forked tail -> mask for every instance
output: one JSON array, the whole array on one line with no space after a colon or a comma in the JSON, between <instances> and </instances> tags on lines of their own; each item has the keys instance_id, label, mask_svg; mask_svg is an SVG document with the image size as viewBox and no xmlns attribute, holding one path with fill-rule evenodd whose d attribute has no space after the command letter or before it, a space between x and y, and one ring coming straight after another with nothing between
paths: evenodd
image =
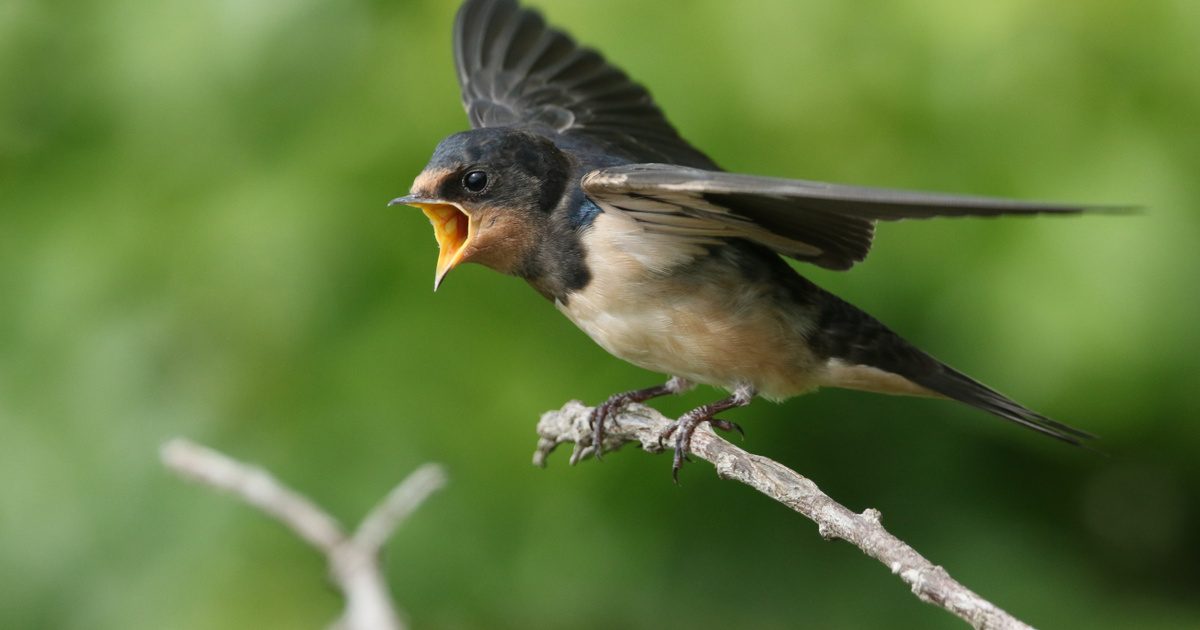
<instances>
[{"instance_id":1,"label":"forked tail","mask_svg":"<svg viewBox=\"0 0 1200 630\"><path fill-rule=\"evenodd\" d=\"M921 388L935 394L967 404L1007 420L1074 445L1080 445L1095 436L1030 410L1000 393L943 363L909 343L870 315L829 293L823 291L817 310L818 322L809 342L818 354L849 366L863 366L895 375L919 387L907 391L884 378L859 378L831 384L887 393L918 393ZM852 369L844 374L856 375Z\"/></svg>"}]
</instances>

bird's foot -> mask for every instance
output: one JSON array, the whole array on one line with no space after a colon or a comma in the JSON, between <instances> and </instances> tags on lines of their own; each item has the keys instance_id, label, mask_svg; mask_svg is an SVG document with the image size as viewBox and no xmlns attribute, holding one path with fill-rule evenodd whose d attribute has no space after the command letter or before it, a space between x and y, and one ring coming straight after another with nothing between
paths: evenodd
<instances>
[{"instance_id":1,"label":"bird's foot","mask_svg":"<svg viewBox=\"0 0 1200 630\"><path fill-rule=\"evenodd\" d=\"M717 418L716 414L733 408L747 405L753 398L755 390L747 385L736 389L730 397L692 410L664 429L658 436L659 447L664 447L664 441L674 436L672 476L675 483L679 484L678 473L684 462L688 461L687 454L690 449L692 437L699 425L706 423L715 428L725 431L736 431L744 437L746 435L739 424Z\"/></svg>"},{"instance_id":2,"label":"bird's foot","mask_svg":"<svg viewBox=\"0 0 1200 630\"><path fill-rule=\"evenodd\" d=\"M591 420L592 442L596 459L601 460L605 427L605 423L611 415L613 425L617 425L616 412L626 404L634 400L628 396L629 392L613 395L593 409Z\"/></svg>"},{"instance_id":3,"label":"bird's foot","mask_svg":"<svg viewBox=\"0 0 1200 630\"><path fill-rule=\"evenodd\" d=\"M664 441L674 436L672 475L675 484L679 483L678 475L683 463L692 461L686 456L691 446L691 439L696 429L702 424L707 423L715 429L727 432L736 431L744 438L745 433L741 426L737 423L705 415L706 408L702 407L689 412L667 427L658 435L659 447L665 447Z\"/></svg>"},{"instance_id":4,"label":"bird's foot","mask_svg":"<svg viewBox=\"0 0 1200 630\"><path fill-rule=\"evenodd\" d=\"M673 377L667 383L658 386L615 394L593 409L590 424L592 431L592 445L596 459L600 460L602 455L605 423L611 416L612 422L616 426L617 412L626 405L632 402L643 402L649 399L669 394L679 393L690 389L693 385L686 380L678 377Z\"/></svg>"}]
</instances>

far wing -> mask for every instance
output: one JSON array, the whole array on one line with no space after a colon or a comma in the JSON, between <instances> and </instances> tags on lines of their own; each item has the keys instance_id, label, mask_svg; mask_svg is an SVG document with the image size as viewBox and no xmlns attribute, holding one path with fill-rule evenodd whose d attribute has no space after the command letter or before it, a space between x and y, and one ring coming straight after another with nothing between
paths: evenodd
<instances>
[{"instance_id":1,"label":"far wing","mask_svg":"<svg viewBox=\"0 0 1200 630\"><path fill-rule=\"evenodd\" d=\"M583 179L583 189L594 201L626 212L650 231L684 236L742 238L756 242L781 254L830 269L844 270L863 260L871 247L875 221L948 217L1053 214L1076 214L1095 208L1081 205L1035 203L994 198L903 191L734 174L662 164L635 164L592 171Z\"/></svg>"},{"instance_id":2,"label":"far wing","mask_svg":"<svg viewBox=\"0 0 1200 630\"><path fill-rule=\"evenodd\" d=\"M565 33L548 25L538 12L520 7L515 0L467 0L459 9L454 28L454 51L464 105L474 127L527 126L549 135L581 136L612 154L638 161L659 161L715 168L711 160L682 139L654 102L647 90L590 48L579 46Z\"/></svg>"}]
</instances>

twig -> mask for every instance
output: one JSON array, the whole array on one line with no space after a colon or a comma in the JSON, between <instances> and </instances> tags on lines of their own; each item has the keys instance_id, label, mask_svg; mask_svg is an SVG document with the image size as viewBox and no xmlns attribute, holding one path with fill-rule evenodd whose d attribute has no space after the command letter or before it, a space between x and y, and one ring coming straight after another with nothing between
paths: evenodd
<instances>
[{"instance_id":1,"label":"twig","mask_svg":"<svg viewBox=\"0 0 1200 630\"><path fill-rule=\"evenodd\" d=\"M843 539L882 563L903 580L920 600L940 607L960 617L978 629L998 630L1027 629L1031 628L954 580L942 567L934 565L907 544L883 529L880 511L868 509L861 514L853 512L824 493L812 481L772 460L749 453L725 441L705 425L695 432L689 453L712 463L721 478L740 481L798 512L817 524L820 535L826 539ZM575 445L569 461L572 465L595 453L590 424L591 408L572 400L561 409L544 413L537 426L540 440L532 461L535 465L544 466L548 455L561 443L572 441ZM657 437L672 421L647 406L629 404L606 425L603 451L615 450L627 442L639 442L644 450L655 453L663 449Z\"/></svg>"},{"instance_id":2,"label":"twig","mask_svg":"<svg viewBox=\"0 0 1200 630\"><path fill-rule=\"evenodd\" d=\"M426 464L414 471L369 512L352 536L347 536L337 521L308 499L291 489L264 470L234 460L220 453L178 437L162 446L161 457L164 465L182 477L232 494L278 520L327 557L333 579L346 598L346 611L332 627L347 630L401 630L405 627L393 603L378 562L379 551L395 531L429 496L446 484L445 473L439 465Z\"/></svg>"}]
</instances>

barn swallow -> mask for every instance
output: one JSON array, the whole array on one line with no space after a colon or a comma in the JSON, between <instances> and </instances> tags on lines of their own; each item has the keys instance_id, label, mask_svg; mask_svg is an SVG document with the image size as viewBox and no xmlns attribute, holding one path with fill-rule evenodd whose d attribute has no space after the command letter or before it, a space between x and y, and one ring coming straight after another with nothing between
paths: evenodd
<instances>
[{"instance_id":1,"label":"barn swallow","mask_svg":"<svg viewBox=\"0 0 1200 630\"><path fill-rule=\"evenodd\" d=\"M432 223L439 248L434 290L454 267L470 261L522 278L609 353L634 365L670 376L666 384L612 395L593 411L593 443L598 456L606 419L621 406L709 384L731 395L683 414L659 439L674 439L673 475L676 480L694 430L704 422L723 429L738 428L714 416L760 397L778 401L825 386L955 400L1077 446L1093 436L1029 409L926 354L869 315L802 277L781 256L833 270L848 270L867 255L878 221L947 217L1081 213L1091 207L880 189L727 173L679 136L645 89L607 61L513 0L467 0L457 12L452 41L462 99L473 129L444 138L406 196L391 201L420 208Z\"/></svg>"}]
</instances>

